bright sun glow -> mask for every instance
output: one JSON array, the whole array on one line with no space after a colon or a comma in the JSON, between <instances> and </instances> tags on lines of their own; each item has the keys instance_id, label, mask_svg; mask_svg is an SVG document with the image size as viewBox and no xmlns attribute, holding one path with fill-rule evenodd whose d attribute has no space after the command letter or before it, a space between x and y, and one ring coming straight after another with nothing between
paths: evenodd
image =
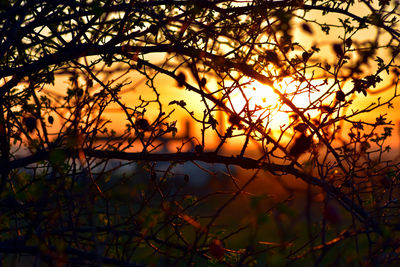
<instances>
[{"instance_id":1,"label":"bright sun glow","mask_svg":"<svg viewBox=\"0 0 400 267\"><path fill-rule=\"evenodd\" d=\"M247 104L249 109L253 109L257 106L261 107L265 109L274 109L278 107L279 97L274 93L272 88L256 81L251 83L251 85L245 86L243 87L243 91L236 90L231 96L232 107L236 112L240 112ZM260 115L261 111L255 114Z\"/></svg>"},{"instance_id":2,"label":"bright sun glow","mask_svg":"<svg viewBox=\"0 0 400 267\"><path fill-rule=\"evenodd\" d=\"M279 97L270 86L262 84L259 82L255 81L250 84L243 87L242 91L238 90L234 91L230 100L230 105L233 110L243 116L244 114L243 110L247 108L250 110L258 110L253 113L253 119L262 118L265 124L268 123L270 128L275 129L279 129L279 126L289 123L289 117L292 112L288 106L282 104L282 102ZM315 93L308 93L305 86L299 82L294 81L290 78L286 78L280 82L274 84L274 87L282 93L287 95L289 100L290 100L299 108L306 108L316 99L321 95L321 92Z\"/></svg>"}]
</instances>

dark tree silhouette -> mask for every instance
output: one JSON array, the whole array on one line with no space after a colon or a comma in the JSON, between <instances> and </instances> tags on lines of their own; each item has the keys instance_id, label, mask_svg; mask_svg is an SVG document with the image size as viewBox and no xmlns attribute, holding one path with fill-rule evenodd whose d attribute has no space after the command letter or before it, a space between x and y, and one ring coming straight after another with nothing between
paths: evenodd
<instances>
[{"instance_id":1,"label":"dark tree silhouette","mask_svg":"<svg viewBox=\"0 0 400 267\"><path fill-rule=\"evenodd\" d=\"M388 143L394 125L388 113L395 113L399 72L397 63L400 50L398 21L400 9L398 1L345 1L315 0L310 1L160 0L43 1L3 0L0 4L0 160L1 172L0 195L0 259L6 266L15 264L60 266L107 265L131 266L156 264L169 266L184 265L311 265L340 264L385 266L399 264L400 243L399 166L397 156Z\"/></svg>"}]
</instances>

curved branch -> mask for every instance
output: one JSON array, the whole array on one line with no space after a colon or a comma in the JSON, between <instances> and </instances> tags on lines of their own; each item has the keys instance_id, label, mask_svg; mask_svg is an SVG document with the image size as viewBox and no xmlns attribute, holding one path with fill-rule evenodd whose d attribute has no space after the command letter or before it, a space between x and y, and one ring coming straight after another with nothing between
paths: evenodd
<instances>
[{"instance_id":1,"label":"curved branch","mask_svg":"<svg viewBox=\"0 0 400 267\"><path fill-rule=\"evenodd\" d=\"M200 161L215 164L221 164L238 166L245 169L263 169L275 175L277 173L289 174L301 179L307 183L322 188L325 192L333 197L341 203L343 207L355 214L358 219L365 224L371 227L379 233L382 232L368 213L361 207L356 204L338 189L325 181L317 178L303 171L296 168L292 164L288 165L269 163L246 157L224 156L206 152L202 153L185 152L175 153L135 153L89 149L82 149L86 156L102 159L115 159L133 161L182 162L195 161ZM23 158L11 161L9 165L10 169L20 168L37 162L49 159L50 151L41 151L33 155ZM67 150L66 155L73 155L79 152L75 150Z\"/></svg>"},{"instance_id":2,"label":"curved branch","mask_svg":"<svg viewBox=\"0 0 400 267\"><path fill-rule=\"evenodd\" d=\"M333 8L325 6L321 6L307 5L306 4L302 7L306 10L317 10L340 14L345 15L361 23L369 24L377 26L382 28L386 31L390 33L397 41L400 41L400 32L397 31L391 27L387 26L383 23L379 24L375 23L374 22L363 17L358 16L353 13L349 12L349 11L337 8Z\"/></svg>"}]
</instances>

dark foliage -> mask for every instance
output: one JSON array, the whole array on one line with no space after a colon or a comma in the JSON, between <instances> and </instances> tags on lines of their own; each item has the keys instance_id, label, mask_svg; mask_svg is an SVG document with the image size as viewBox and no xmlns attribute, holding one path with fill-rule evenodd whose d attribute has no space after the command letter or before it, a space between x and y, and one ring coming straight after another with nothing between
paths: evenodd
<instances>
[{"instance_id":1,"label":"dark foliage","mask_svg":"<svg viewBox=\"0 0 400 267\"><path fill-rule=\"evenodd\" d=\"M399 264L400 248L399 161L390 145L394 124L391 120L398 95L400 31L398 24L400 9L398 1L344 1L316 0L308 1L162 0L142 1L10 0L0 2L0 259L4 266L95 266L99 265L120 266L156 265L161 266L205 265L250 266L326 266L395 266Z\"/></svg>"}]
</instances>

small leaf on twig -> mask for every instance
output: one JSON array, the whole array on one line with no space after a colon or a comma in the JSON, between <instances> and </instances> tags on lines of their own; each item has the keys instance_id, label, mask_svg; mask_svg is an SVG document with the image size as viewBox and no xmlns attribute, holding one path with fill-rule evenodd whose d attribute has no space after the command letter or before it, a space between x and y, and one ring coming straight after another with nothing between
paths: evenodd
<instances>
[{"instance_id":1,"label":"small leaf on twig","mask_svg":"<svg viewBox=\"0 0 400 267\"><path fill-rule=\"evenodd\" d=\"M54 122L54 117L53 116L49 116L48 118L48 122L51 124L55 123Z\"/></svg>"},{"instance_id":2,"label":"small leaf on twig","mask_svg":"<svg viewBox=\"0 0 400 267\"><path fill-rule=\"evenodd\" d=\"M31 133L33 132L37 125L37 121L35 117L31 116L24 118L24 123L28 132Z\"/></svg>"},{"instance_id":3,"label":"small leaf on twig","mask_svg":"<svg viewBox=\"0 0 400 267\"><path fill-rule=\"evenodd\" d=\"M308 128L307 124L305 123L301 123L297 124L294 128L295 131L296 129L296 131L304 133Z\"/></svg>"},{"instance_id":4,"label":"small leaf on twig","mask_svg":"<svg viewBox=\"0 0 400 267\"><path fill-rule=\"evenodd\" d=\"M150 126L148 121L146 120L147 119L141 118L136 121L136 127L140 130L147 131L149 130L149 126Z\"/></svg>"},{"instance_id":5,"label":"small leaf on twig","mask_svg":"<svg viewBox=\"0 0 400 267\"><path fill-rule=\"evenodd\" d=\"M332 45L332 47L334 51L338 57L342 57L344 56L344 52L343 49L342 44L338 43L336 43Z\"/></svg>"},{"instance_id":6,"label":"small leaf on twig","mask_svg":"<svg viewBox=\"0 0 400 267\"><path fill-rule=\"evenodd\" d=\"M309 149L311 149L310 148L312 144L312 136L307 136L303 133L294 141L294 145L290 148L289 153L291 155L296 158L298 157Z\"/></svg>"},{"instance_id":7,"label":"small leaf on twig","mask_svg":"<svg viewBox=\"0 0 400 267\"><path fill-rule=\"evenodd\" d=\"M181 72L177 74L176 79L178 83L179 88L180 87L184 87L184 86L186 79L186 75L183 73Z\"/></svg>"},{"instance_id":8,"label":"small leaf on twig","mask_svg":"<svg viewBox=\"0 0 400 267\"><path fill-rule=\"evenodd\" d=\"M313 32L310 26L308 25L310 24L304 23L303 22L301 26L304 31L310 34L313 34Z\"/></svg>"},{"instance_id":9,"label":"small leaf on twig","mask_svg":"<svg viewBox=\"0 0 400 267\"><path fill-rule=\"evenodd\" d=\"M336 99L341 102L345 101L345 95L343 91L340 90L336 92Z\"/></svg>"}]
</instances>

